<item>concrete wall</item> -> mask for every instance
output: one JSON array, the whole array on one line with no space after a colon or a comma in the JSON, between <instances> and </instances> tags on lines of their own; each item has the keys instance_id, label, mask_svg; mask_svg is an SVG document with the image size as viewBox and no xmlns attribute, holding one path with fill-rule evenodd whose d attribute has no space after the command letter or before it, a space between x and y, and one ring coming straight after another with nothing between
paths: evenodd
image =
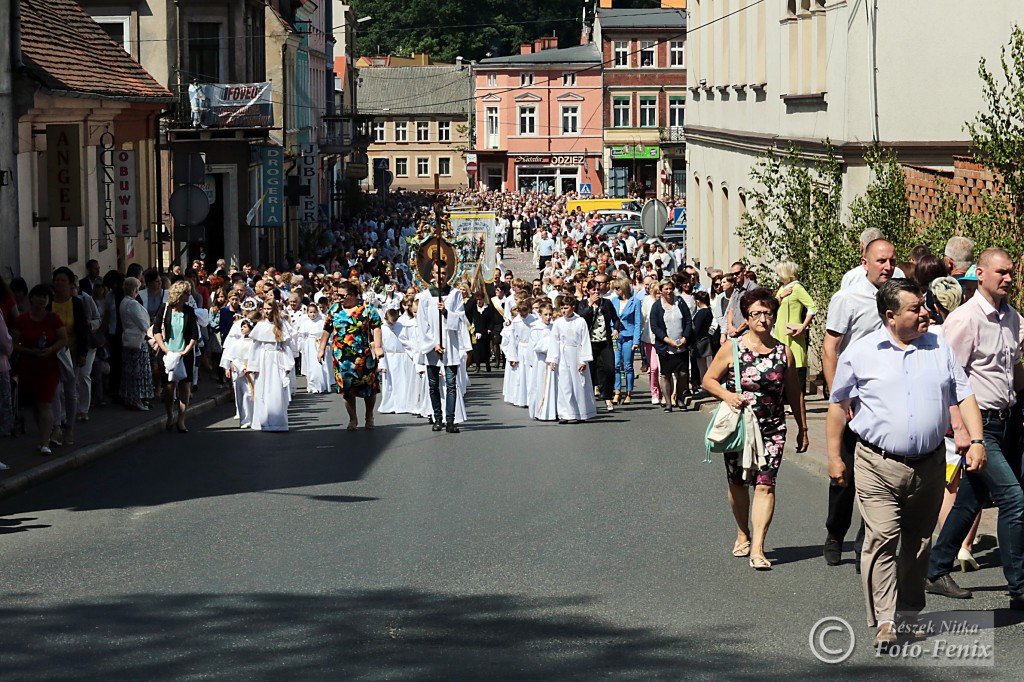
<instances>
[{"instance_id":1,"label":"concrete wall","mask_svg":"<svg viewBox=\"0 0 1024 682\"><path fill-rule=\"evenodd\" d=\"M689 255L705 265L725 265L746 255L734 232L744 209L743 196L750 183L749 173L760 153L794 144L810 155L821 154L821 141L828 137L837 146L843 165L843 199L847 206L871 181L862 159L865 148L876 138L876 100L877 104L877 138L883 146L895 148L904 162L936 169L952 169L953 155L967 153L968 135L963 126L982 106L977 68L980 57L997 64L1000 47L1008 41L1012 22L1024 23L1024 2L993 0L981 11L966 11L963 3L946 0L878 0L877 32L873 32L869 13L875 3L814 0L797 3L797 16L790 16L784 2L762 3L723 20L722 15L738 8L727 0L690 0L689 21L692 27L718 20L714 27L688 35L687 56L689 89L686 118ZM877 65L877 93L870 74Z\"/></svg>"}]
</instances>

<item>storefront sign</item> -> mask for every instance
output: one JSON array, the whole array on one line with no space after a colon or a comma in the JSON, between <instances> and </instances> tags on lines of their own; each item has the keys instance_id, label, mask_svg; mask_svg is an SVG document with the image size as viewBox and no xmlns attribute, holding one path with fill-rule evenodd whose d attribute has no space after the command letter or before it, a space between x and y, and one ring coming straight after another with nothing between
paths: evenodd
<instances>
[{"instance_id":1,"label":"storefront sign","mask_svg":"<svg viewBox=\"0 0 1024 682\"><path fill-rule=\"evenodd\" d=\"M192 114L193 127L245 128L258 127L269 127L273 126L272 87L270 82L239 84L193 84L189 86L189 97Z\"/></svg>"},{"instance_id":2,"label":"storefront sign","mask_svg":"<svg viewBox=\"0 0 1024 682\"><path fill-rule=\"evenodd\" d=\"M298 219L301 224L312 225L318 224L318 194L319 184L317 180L317 170L318 150L317 145L307 145L302 148L298 166L298 173L300 182L309 188L308 193L300 198Z\"/></svg>"},{"instance_id":3,"label":"storefront sign","mask_svg":"<svg viewBox=\"0 0 1024 682\"><path fill-rule=\"evenodd\" d=\"M50 226L69 227L83 225L82 161L81 156L80 130L77 124L46 125L47 151L47 212Z\"/></svg>"},{"instance_id":4,"label":"storefront sign","mask_svg":"<svg viewBox=\"0 0 1024 682\"><path fill-rule=\"evenodd\" d=\"M353 179L362 180L368 178L368 167L366 163L348 162L345 166L345 177Z\"/></svg>"},{"instance_id":5,"label":"storefront sign","mask_svg":"<svg viewBox=\"0 0 1024 682\"><path fill-rule=\"evenodd\" d=\"M522 163L541 164L555 166L578 166L584 163L585 156L582 153L577 155L513 155L514 162L518 164Z\"/></svg>"},{"instance_id":6,"label":"storefront sign","mask_svg":"<svg viewBox=\"0 0 1024 682\"><path fill-rule=\"evenodd\" d=\"M262 150L263 183L262 222L262 227L282 227L284 220L284 188L283 165L283 148L275 146L264 146Z\"/></svg>"},{"instance_id":7,"label":"storefront sign","mask_svg":"<svg viewBox=\"0 0 1024 682\"><path fill-rule=\"evenodd\" d=\"M136 151L120 150L114 153L114 173L115 177L114 194L114 229L117 236L122 237L134 237L138 235Z\"/></svg>"},{"instance_id":8,"label":"storefront sign","mask_svg":"<svg viewBox=\"0 0 1024 682\"><path fill-rule=\"evenodd\" d=\"M635 144L633 145L618 145L610 147L610 155L612 159L656 159L660 158L660 147L651 145Z\"/></svg>"}]
</instances>

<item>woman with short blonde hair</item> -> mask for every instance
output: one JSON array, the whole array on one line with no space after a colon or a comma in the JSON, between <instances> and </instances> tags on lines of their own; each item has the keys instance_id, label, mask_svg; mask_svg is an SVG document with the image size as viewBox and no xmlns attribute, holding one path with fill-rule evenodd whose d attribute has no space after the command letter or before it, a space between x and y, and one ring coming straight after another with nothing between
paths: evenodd
<instances>
[{"instance_id":1,"label":"woman with short blonde hair","mask_svg":"<svg viewBox=\"0 0 1024 682\"><path fill-rule=\"evenodd\" d=\"M793 261L782 261L776 265L775 270L779 278L781 286L775 294L780 303L773 330L774 337L781 342L792 352L799 382L802 392L806 392L807 367L808 329L816 313L816 307L812 298L797 278L799 268Z\"/></svg>"}]
</instances>

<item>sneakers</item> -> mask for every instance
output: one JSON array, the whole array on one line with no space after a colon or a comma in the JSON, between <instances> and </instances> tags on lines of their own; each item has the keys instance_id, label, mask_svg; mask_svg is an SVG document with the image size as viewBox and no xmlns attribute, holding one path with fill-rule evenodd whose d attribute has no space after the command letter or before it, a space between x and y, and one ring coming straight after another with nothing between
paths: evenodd
<instances>
[{"instance_id":1,"label":"sneakers","mask_svg":"<svg viewBox=\"0 0 1024 682\"><path fill-rule=\"evenodd\" d=\"M955 599L967 599L972 598L973 594L970 590L960 587L948 573L935 579L927 579L925 583L925 592L940 595Z\"/></svg>"},{"instance_id":2,"label":"sneakers","mask_svg":"<svg viewBox=\"0 0 1024 682\"><path fill-rule=\"evenodd\" d=\"M823 555L828 566L837 566L841 564L842 548L842 540L828 536L823 547Z\"/></svg>"},{"instance_id":3,"label":"sneakers","mask_svg":"<svg viewBox=\"0 0 1024 682\"><path fill-rule=\"evenodd\" d=\"M49 439L49 443L52 445L63 445L63 441L61 429L58 427L53 427L50 434Z\"/></svg>"},{"instance_id":4,"label":"sneakers","mask_svg":"<svg viewBox=\"0 0 1024 682\"><path fill-rule=\"evenodd\" d=\"M52 450L47 446L39 446L39 455L44 456L48 456L52 454Z\"/></svg>"},{"instance_id":5,"label":"sneakers","mask_svg":"<svg viewBox=\"0 0 1024 682\"><path fill-rule=\"evenodd\" d=\"M1 461L0 462L0 471L4 471L9 470L10 467Z\"/></svg>"}]
</instances>

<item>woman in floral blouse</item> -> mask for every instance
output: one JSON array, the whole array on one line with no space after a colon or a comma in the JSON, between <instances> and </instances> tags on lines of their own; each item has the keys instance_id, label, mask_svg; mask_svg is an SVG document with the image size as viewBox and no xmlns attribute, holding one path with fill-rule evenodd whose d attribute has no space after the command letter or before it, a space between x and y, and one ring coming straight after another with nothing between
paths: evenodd
<instances>
[{"instance_id":1,"label":"woman in floral blouse","mask_svg":"<svg viewBox=\"0 0 1024 682\"><path fill-rule=\"evenodd\" d=\"M756 287L740 298L740 309L750 332L722 346L705 375L702 387L735 410L749 407L760 429L766 461L765 465L748 470L742 467L739 453L725 453L725 459L730 505L737 524L737 538L732 551L734 557L749 557L750 566L758 570L771 570L771 562L764 556L764 542L775 508L775 486L785 444L786 432L784 401L788 399L798 426L797 452L805 452L808 446L805 409L792 351L771 334L780 302L770 290ZM734 393L733 342L738 348L740 374L740 393ZM755 486L753 504L751 508L749 486Z\"/></svg>"},{"instance_id":2,"label":"woman in floral blouse","mask_svg":"<svg viewBox=\"0 0 1024 682\"><path fill-rule=\"evenodd\" d=\"M346 280L336 285L342 300L333 304L327 312L318 352L318 362L323 362L328 341L333 333L332 352L334 360L335 382L338 392L343 394L349 418L347 430L354 431L358 425L356 406L356 397L364 398L365 404L365 428L374 429L374 406L379 387L379 381L376 372L379 358L383 355L381 331L381 318L376 310L360 301L358 285Z\"/></svg>"}]
</instances>

